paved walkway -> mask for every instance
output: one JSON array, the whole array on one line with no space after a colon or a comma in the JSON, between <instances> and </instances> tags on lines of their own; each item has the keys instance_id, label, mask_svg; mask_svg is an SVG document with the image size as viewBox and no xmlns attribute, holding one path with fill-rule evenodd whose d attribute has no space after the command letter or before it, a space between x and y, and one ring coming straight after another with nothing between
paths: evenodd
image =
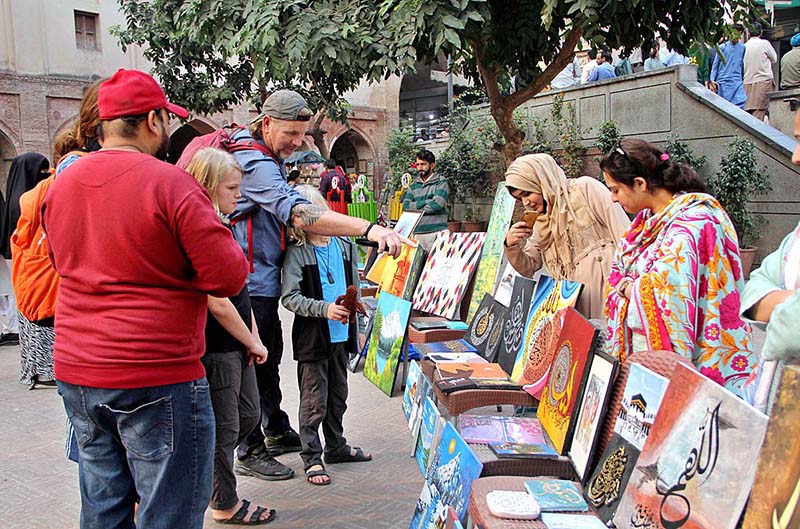
<instances>
[{"instance_id":1,"label":"paved walkway","mask_svg":"<svg viewBox=\"0 0 800 529\"><path fill-rule=\"evenodd\" d=\"M371 463L336 465L329 468L333 483L326 487L315 487L305 482L302 473L302 463L297 453L283 455L279 459L296 471L295 479L281 482L266 482L247 477L239 477L239 492L242 497L279 511L276 520L265 527L279 529L302 528L360 529L404 528L408 526L423 480L414 460L408 457L411 441L403 415L400 396L389 399L359 373L350 377L349 409L345 417L345 433L350 443L364 448L374 455ZM78 529L80 507L76 466L63 457L65 416L56 390L48 388L31 391L17 382L19 364L17 347L0 347L0 511L0 527L7 529ZM296 427L298 400L295 364L291 359L291 350L288 344L282 368L285 408ZM283 312L284 339L290 345L291 315ZM207 516L205 528L220 527Z\"/></svg>"}]
</instances>

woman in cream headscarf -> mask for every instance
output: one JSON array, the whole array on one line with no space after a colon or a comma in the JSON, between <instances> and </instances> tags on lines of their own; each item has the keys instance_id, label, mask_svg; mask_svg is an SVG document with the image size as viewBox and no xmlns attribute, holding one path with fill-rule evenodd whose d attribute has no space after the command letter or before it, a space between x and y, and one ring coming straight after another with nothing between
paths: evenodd
<instances>
[{"instance_id":1,"label":"woman in cream headscarf","mask_svg":"<svg viewBox=\"0 0 800 529\"><path fill-rule=\"evenodd\" d=\"M512 225L505 237L505 253L513 267L522 275L530 277L543 266L554 279L566 279L585 284L577 308L586 318L604 318L604 292L617 242L629 226L629 221L621 206L612 202L610 191L597 179L585 176L568 180L564 172L549 154L532 154L517 158L506 171L506 186L511 195L522 203L526 210L536 211L539 215L531 231L523 220Z\"/></svg>"}]
</instances>

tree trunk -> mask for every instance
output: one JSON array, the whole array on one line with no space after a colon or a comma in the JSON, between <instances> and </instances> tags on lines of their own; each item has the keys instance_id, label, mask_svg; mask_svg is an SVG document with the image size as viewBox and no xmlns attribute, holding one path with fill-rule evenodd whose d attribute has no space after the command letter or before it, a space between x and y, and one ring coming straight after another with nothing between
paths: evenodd
<instances>
[{"instance_id":1,"label":"tree trunk","mask_svg":"<svg viewBox=\"0 0 800 529\"><path fill-rule=\"evenodd\" d=\"M325 158L330 158L330 154L325 139L325 135L327 131L322 128L322 124L327 113L327 108L323 107L318 112L313 124L312 128L307 131L307 135L309 135L313 138L315 146L316 146L321 156Z\"/></svg>"},{"instance_id":2,"label":"tree trunk","mask_svg":"<svg viewBox=\"0 0 800 529\"><path fill-rule=\"evenodd\" d=\"M330 157L330 154L327 145L325 141L325 133L327 132L320 128L313 128L306 133L312 137L315 145L319 151L320 155L326 159Z\"/></svg>"},{"instance_id":3,"label":"tree trunk","mask_svg":"<svg viewBox=\"0 0 800 529\"><path fill-rule=\"evenodd\" d=\"M517 125L513 116L514 108L508 105L504 102L496 106L492 106L491 111L493 117L500 131L504 138L505 142L500 152L503 158L505 168L518 157L522 154L522 145L525 134Z\"/></svg>"}]
</instances>

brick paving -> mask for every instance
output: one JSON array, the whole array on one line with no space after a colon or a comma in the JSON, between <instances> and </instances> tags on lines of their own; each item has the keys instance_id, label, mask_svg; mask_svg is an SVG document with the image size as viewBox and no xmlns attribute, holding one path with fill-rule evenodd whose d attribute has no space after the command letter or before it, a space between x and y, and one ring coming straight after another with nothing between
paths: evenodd
<instances>
[{"instance_id":1,"label":"brick paving","mask_svg":"<svg viewBox=\"0 0 800 529\"><path fill-rule=\"evenodd\" d=\"M280 482L266 482L248 477L239 477L239 496L279 511L276 520L266 526L277 529L302 528L359 529L405 528L409 523L423 480L413 459L408 457L411 441L403 415L400 396L389 399L359 373L350 376L349 408L345 418L345 433L350 444L363 447L373 455L373 462L329 466L333 483L326 487L316 487L304 482L301 459L296 453L279 456L280 460L294 469L297 475L291 480ZM75 529L79 527L80 506L77 479L77 466L63 457L65 415L60 399L54 389L46 388L30 391L18 382L18 347L0 347L0 506L0 527L7 529ZM296 427L298 398L295 365L291 358L290 339L291 315L283 311L282 317L287 348L282 368L285 408ZM218 527L207 514L205 528Z\"/></svg>"}]
</instances>

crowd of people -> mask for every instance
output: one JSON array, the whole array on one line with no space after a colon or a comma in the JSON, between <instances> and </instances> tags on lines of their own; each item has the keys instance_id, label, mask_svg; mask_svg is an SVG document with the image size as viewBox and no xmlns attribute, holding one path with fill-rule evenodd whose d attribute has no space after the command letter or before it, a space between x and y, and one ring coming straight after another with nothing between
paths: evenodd
<instances>
[{"instance_id":1,"label":"crowd of people","mask_svg":"<svg viewBox=\"0 0 800 529\"><path fill-rule=\"evenodd\" d=\"M123 69L87 89L74 125L57 138L53 172L45 156L30 152L13 161L2 221L17 309L1 305L10 334L18 321L23 384L56 383L68 416L68 457L79 463L82 527L133 527L134 516L141 527L202 527L207 508L218 522L243 525L268 524L277 513L238 496L236 474L267 480L291 479L295 472L274 457L287 452L299 452L308 484L321 487L333 482L326 465L371 461L368 451L347 443L343 427L348 392L346 362L359 347L353 311L337 302L351 286L358 286L358 254L348 236L364 237L395 257L405 239L385 227L330 210L332 191L345 201L349 192L331 160L319 189L290 182L283 161L301 145L313 112L299 93L279 89L266 99L257 118L232 134L228 148L201 140L177 167L164 162L169 146L169 116L188 117L186 109L169 102L159 84L145 72ZM726 213L691 167L673 161L669 152L642 140L624 139L600 160L605 184L592 177L569 179L549 154L523 155L510 164L505 175L507 190L536 220L512 223L504 239L504 251L513 268L528 278L541 269L554 277L584 284L578 311L607 322L609 353L623 361L634 352L653 349L670 350L688 357L702 373L747 400L767 410L770 390L797 330L791 324L797 305L799 226L745 286L735 231ZM424 149L417 154L417 173L402 200L406 209L425 213L413 237L426 247L447 228L448 185L435 171L435 155ZM291 350L298 367L300 404L296 431L282 405L280 369L284 348L280 305L294 313ZM753 350L751 329L744 316L770 325L762 358ZM598 78L611 65L603 52L588 79Z\"/></svg>"}]
</instances>

